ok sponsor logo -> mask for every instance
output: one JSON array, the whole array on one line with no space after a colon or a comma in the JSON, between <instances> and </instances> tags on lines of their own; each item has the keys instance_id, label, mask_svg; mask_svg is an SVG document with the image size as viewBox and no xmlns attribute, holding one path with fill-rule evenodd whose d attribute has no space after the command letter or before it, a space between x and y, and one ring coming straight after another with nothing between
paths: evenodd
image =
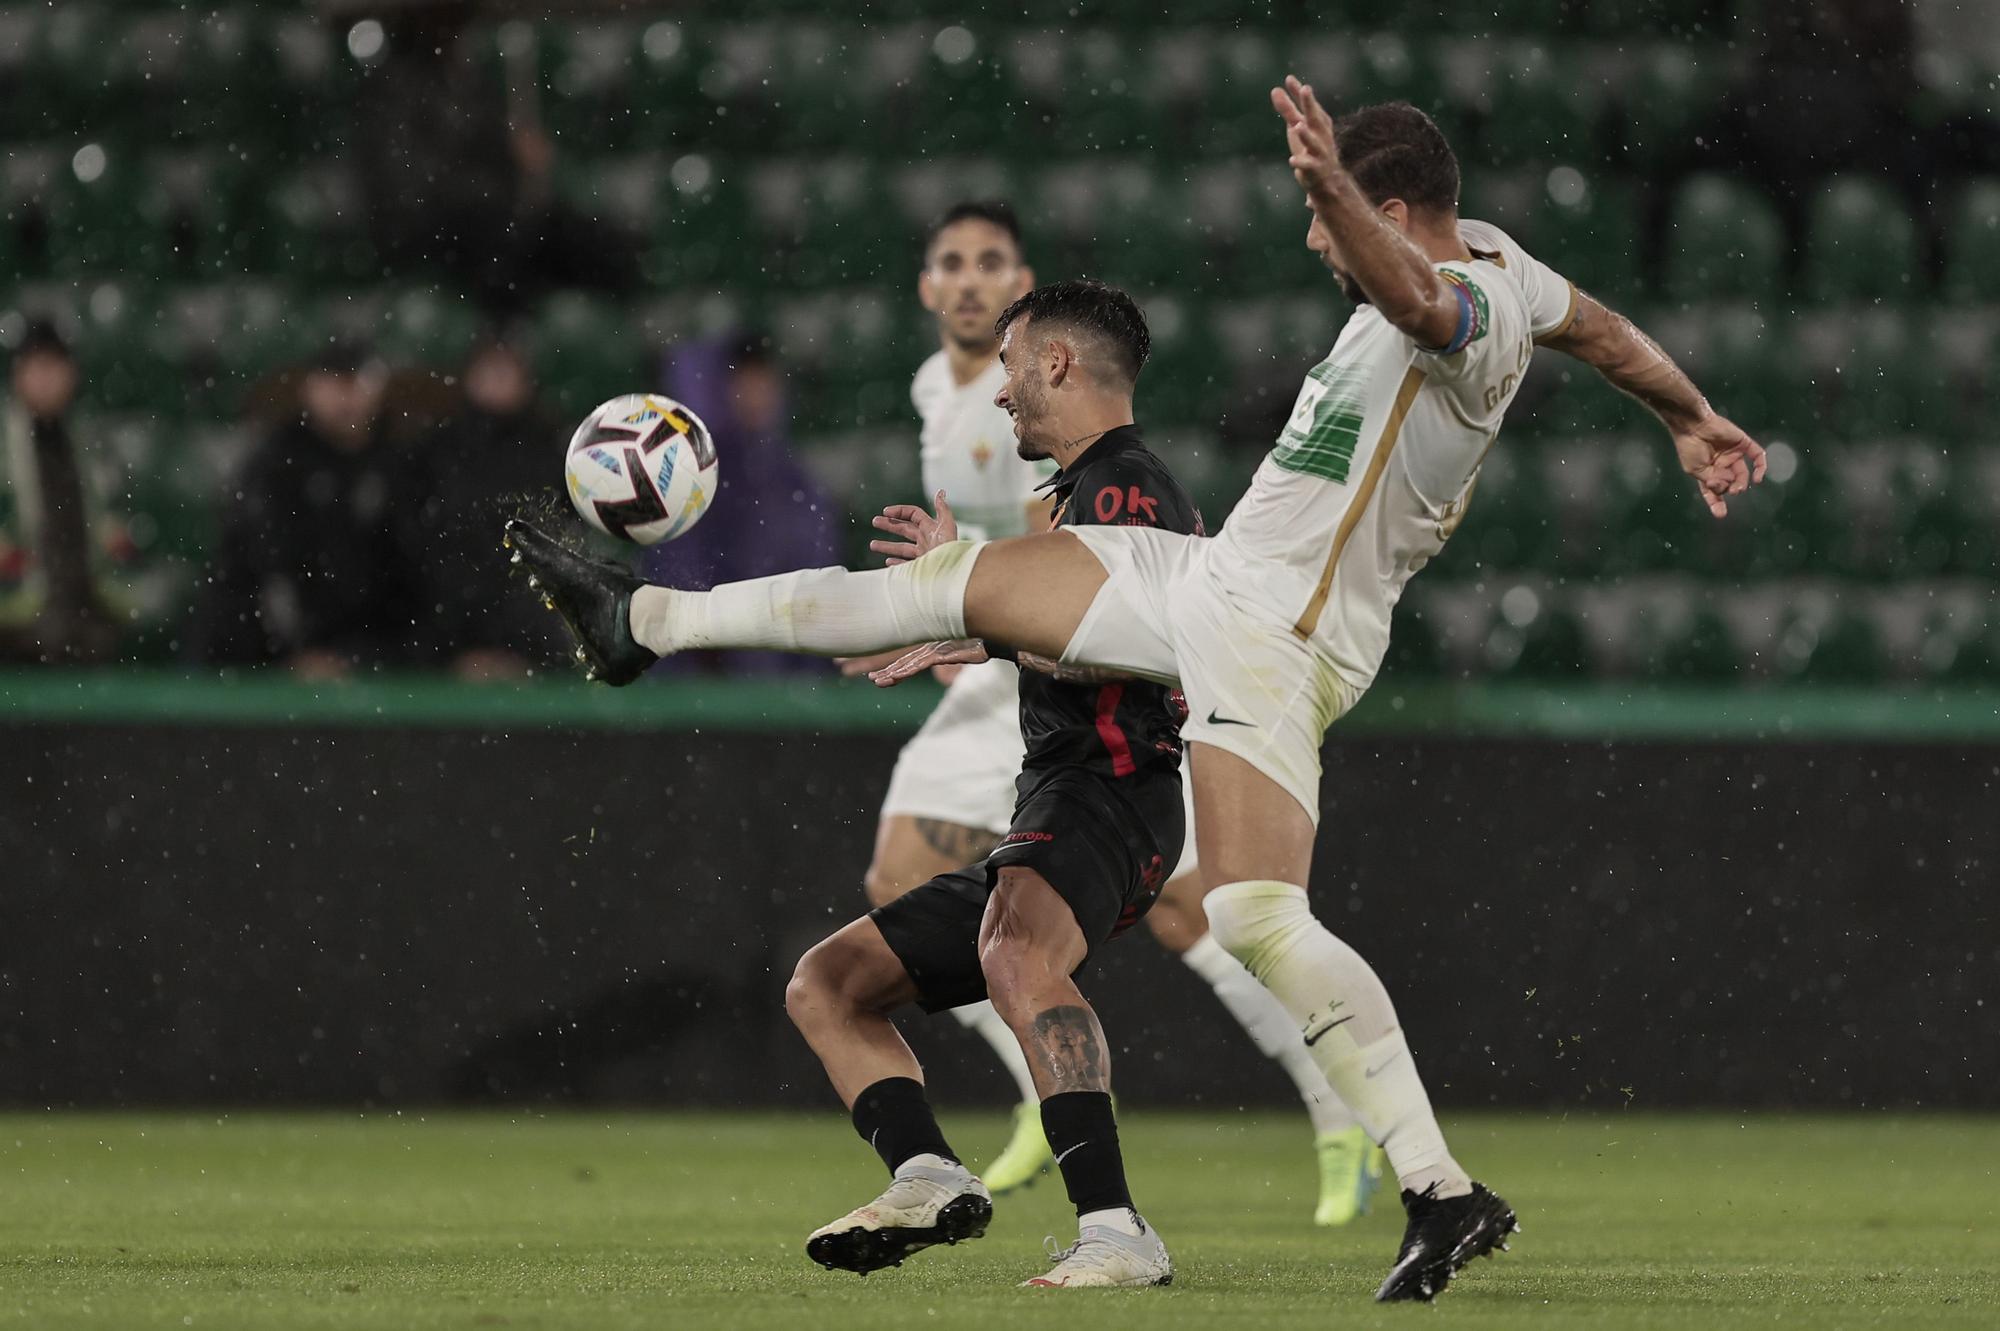
<instances>
[{"instance_id":1,"label":"ok sponsor logo","mask_svg":"<svg viewBox=\"0 0 2000 1331\"><path fill-rule=\"evenodd\" d=\"M1157 500L1144 494L1138 485L1123 488L1108 486L1099 491L1094 502L1094 511L1099 522L1109 524L1118 522L1122 516L1129 522L1157 523Z\"/></svg>"}]
</instances>

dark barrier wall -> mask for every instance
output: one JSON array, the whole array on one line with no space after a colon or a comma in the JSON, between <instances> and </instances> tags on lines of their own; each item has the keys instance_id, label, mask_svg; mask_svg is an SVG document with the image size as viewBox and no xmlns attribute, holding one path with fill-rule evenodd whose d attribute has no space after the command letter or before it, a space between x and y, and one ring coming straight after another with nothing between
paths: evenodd
<instances>
[{"instance_id":1,"label":"dark barrier wall","mask_svg":"<svg viewBox=\"0 0 2000 1331\"><path fill-rule=\"evenodd\" d=\"M781 988L799 951L857 910L874 814L898 736L253 729L0 724L0 1098L19 1106L173 1102L433 1102L495 1096L826 1105L829 1093L781 1013ZM1313 894L1319 914L1374 961L1390 985L1437 1097L1444 1104L2000 1105L1996 1058L2000 746L1600 743L1399 738L1334 744ZM1117 1047L1120 1091L1135 1102L1282 1103L1290 1093L1196 980L1136 933L1083 979ZM944 1099L1003 1095L956 1025L941 1021L913 1033Z\"/></svg>"}]
</instances>

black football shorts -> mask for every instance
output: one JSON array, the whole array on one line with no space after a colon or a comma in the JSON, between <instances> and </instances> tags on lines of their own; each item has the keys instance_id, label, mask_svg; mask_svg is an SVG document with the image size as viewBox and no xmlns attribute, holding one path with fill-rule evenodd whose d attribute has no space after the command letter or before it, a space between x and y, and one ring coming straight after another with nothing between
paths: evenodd
<instances>
[{"instance_id":1,"label":"black football shorts","mask_svg":"<svg viewBox=\"0 0 2000 1331\"><path fill-rule=\"evenodd\" d=\"M882 934L918 987L920 1006L932 1013L980 1001L988 995L978 958L978 934L987 903L1003 868L1017 866L1034 870L1068 903L1087 943L1086 962L1101 945L1135 925L1156 900L1166 874L1178 861L1186 828L1179 781L1175 776L1102 777L1074 769L1057 769L1019 799L1010 831L985 861L937 877L870 913Z\"/></svg>"}]
</instances>

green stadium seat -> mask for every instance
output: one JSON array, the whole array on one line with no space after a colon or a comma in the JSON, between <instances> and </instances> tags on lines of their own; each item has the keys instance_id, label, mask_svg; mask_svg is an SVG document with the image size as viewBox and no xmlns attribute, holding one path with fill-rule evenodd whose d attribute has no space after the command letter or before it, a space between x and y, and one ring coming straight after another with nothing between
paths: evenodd
<instances>
[{"instance_id":1,"label":"green stadium seat","mask_svg":"<svg viewBox=\"0 0 2000 1331\"><path fill-rule=\"evenodd\" d=\"M1919 417L1921 400L1946 393L1941 367L1923 354L1924 344L1912 336L1907 317L1898 309L1869 309L1852 321L1848 347L1836 370L1820 376L1833 391L1826 418L1835 431L1850 437L1869 437L1907 432Z\"/></svg>"},{"instance_id":2,"label":"green stadium seat","mask_svg":"<svg viewBox=\"0 0 2000 1331\"><path fill-rule=\"evenodd\" d=\"M1498 614L1489 628L1482 649L1483 663L1489 676L1500 679L1546 680L1572 678L1585 673L1592 667L1588 642L1578 617L1563 608L1544 606L1527 624L1517 625Z\"/></svg>"},{"instance_id":3,"label":"green stadium seat","mask_svg":"<svg viewBox=\"0 0 2000 1331\"><path fill-rule=\"evenodd\" d=\"M1729 74L1728 65L1700 48L1680 43L1657 43L1640 48L1625 80L1621 100L1621 139L1627 157L1640 169L1684 159L1723 101Z\"/></svg>"},{"instance_id":4,"label":"green stadium seat","mask_svg":"<svg viewBox=\"0 0 2000 1331\"><path fill-rule=\"evenodd\" d=\"M1556 523L1552 501L1540 491L1541 449L1520 440L1502 440L1486 459L1460 525L1433 566L1435 577L1479 578L1496 572L1552 570L1562 554L1562 534Z\"/></svg>"},{"instance_id":5,"label":"green stadium seat","mask_svg":"<svg viewBox=\"0 0 2000 1331\"><path fill-rule=\"evenodd\" d=\"M1609 174L1587 174L1573 165L1559 165L1544 174L1541 205L1534 214L1532 232L1514 237L1580 288L1602 293L1616 304L1618 293L1636 293L1640 280L1640 225L1631 185Z\"/></svg>"},{"instance_id":6,"label":"green stadium seat","mask_svg":"<svg viewBox=\"0 0 2000 1331\"><path fill-rule=\"evenodd\" d=\"M653 245L645 259L645 273L652 285L671 288L737 282L765 285L760 271L764 257L760 248L745 241L751 232L747 193L732 164L725 176L721 159L702 152L689 152L670 162L653 205Z\"/></svg>"},{"instance_id":7,"label":"green stadium seat","mask_svg":"<svg viewBox=\"0 0 2000 1331\"><path fill-rule=\"evenodd\" d=\"M1783 619L1773 653L1773 668L1781 678L1806 683L1831 684L1867 684L1879 682L1891 676L1890 661L1875 627L1864 615L1844 610L1825 620L1794 610Z\"/></svg>"},{"instance_id":8,"label":"green stadium seat","mask_svg":"<svg viewBox=\"0 0 2000 1331\"><path fill-rule=\"evenodd\" d=\"M1394 610L1389 646L1377 680L1393 687L1402 682L1436 677L1445 673L1447 664L1445 651L1436 631L1419 607L1406 597Z\"/></svg>"},{"instance_id":9,"label":"green stadium seat","mask_svg":"<svg viewBox=\"0 0 2000 1331\"><path fill-rule=\"evenodd\" d=\"M1647 676L1672 682L1709 683L1732 681L1740 677L1745 663L1745 655L1722 617L1713 610L1701 609L1673 631L1660 636L1649 645L1642 658Z\"/></svg>"},{"instance_id":10,"label":"green stadium seat","mask_svg":"<svg viewBox=\"0 0 2000 1331\"><path fill-rule=\"evenodd\" d=\"M1951 211L1946 241L1947 273L1944 294L1948 300L1963 302L2000 302L2000 179L1984 178L1966 183Z\"/></svg>"},{"instance_id":11,"label":"green stadium seat","mask_svg":"<svg viewBox=\"0 0 2000 1331\"><path fill-rule=\"evenodd\" d=\"M1513 42L1500 43L1491 55L1492 83L1478 140L1481 159L1497 163L1595 163L1603 158L1598 141L1599 103L1585 63L1567 48L1548 42Z\"/></svg>"},{"instance_id":12,"label":"green stadium seat","mask_svg":"<svg viewBox=\"0 0 2000 1331\"><path fill-rule=\"evenodd\" d=\"M1665 263L1665 292L1671 298L1683 301L1705 301L1725 297L1763 302L1777 297L1784 284L1785 239L1778 213L1769 199L1754 189L1717 175L1700 175L1683 185L1671 208Z\"/></svg>"},{"instance_id":13,"label":"green stadium seat","mask_svg":"<svg viewBox=\"0 0 2000 1331\"><path fill-rule=\"evenodd\" d=\"M358 180L336 164L318 161L272 181L262 215L256 219L249 237L254 270L330 286L371 281L379 271L371 243L362 224L362 199Z\"/></svg>"},{"instance_id":14,"label":"green stadium seat","mask_svg":"<svg viewBox=\"0 0 2000 1331\"><path fill-rule=\"evenodd\" d=\"M1804 290L1813 299L1825 302L1868 300L1913 300L1920 297L1926 284L1916 231L1903 201L1888 187L1873 179L1846 177L1830 182L1810 203L1804 274Z\"/></svg>"},{"instance_id":15,"label":"green stadium seat","mask_svg":"<svg viewBox=\"0 0 2000 1331\"><path fill-rule=\"evenodd\" d=\"M484 322L480 310L462 293L436 287L410 286L395 289L383 308L374 342L376 351L390 364L400 369L420 366L445 371L463 364Z\"/></svg>"},{"instance_id":16,"label":"green stadium seat","mask_svg":"<svg viewBox=\"0 0 2000 1331\"><path fill-rule=\"evenodd\" d=\"M164 274L174 266L172 239L162 218L144 205L142 157L137 150L118 143L84 142L58 167L43 197L51 270L65 277Z\"/></svg>"},{"instance_id":17,"label":"green stadium seat","mask_svg":"<svg viewBox=\"0 0 2000 1331\"><path fill-rule=\"evenodd\" d=\"M535 315L533 333L537 377L545 392L565 417L579 417L598 403L652 380L650 345L642 331L618 302L581 291L564 291L551 295Z\"/></svg>"}]
</instances>

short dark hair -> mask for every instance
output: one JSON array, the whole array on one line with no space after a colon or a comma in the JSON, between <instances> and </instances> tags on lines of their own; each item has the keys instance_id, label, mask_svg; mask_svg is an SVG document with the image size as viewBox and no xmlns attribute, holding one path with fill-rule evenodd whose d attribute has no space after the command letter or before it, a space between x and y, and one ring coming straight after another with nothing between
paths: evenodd
<instances>
[{"instance_id":1,"label":"short dark hair","mask_svg":"<svg viewBox=\"0 0 2000 1331\"><path fill-rule=\"evenodd\" d=\"M1459 204L1460 172L1457 159L1441 130L1427 114L1407 101L1366 106L1341 117L1334 126L1340 161L1367 197L1377 205L1398 197L1414 209L1455 214Z\"/></svg>"},{"instance_id":2,"label":"short dark hair","mask_svg":"<svg viewBox=\"0 0 2000 1331\"><path fill-rule=\"evenodd\" d=\"M37 355L47 355L72 359L72 350L54 320L44 317L36 317L29 322L15 349L16 359Z\"/></svg>"},{"instance_id":3,"label":"short dark hair","mask_svg":"<svg viewBox=\"0 0 2000 1331\"><path fill-rule=\"evenodd\" d=\"M1018 255L1025 254L1019 220L1010 204L1000 200L964 200L953 205L932 224L925 236L924 253L927 260L931 250L944 230L960 221L973 220L985 222L1005 232L1013 242Z\"/></svg>"},{"instance_id":4,"label":"short dark hair","mask_svg":"<svg viewBox=\"0 0 2000 1331\"><path fill-rule=\"evenodd\" d=\"M995 325L995 337L1003 340L1009 327L1025 314L1039 327L1058 326L1082 330L1101 339L1112 351L1116 368L1128 386L1135 382L1150 353L1150 333L1142 310L1127 292L1096 280L1086 279L1059 282L1036 288L1014 301L1000 314Z\"/></svg>"}]
</instances>

